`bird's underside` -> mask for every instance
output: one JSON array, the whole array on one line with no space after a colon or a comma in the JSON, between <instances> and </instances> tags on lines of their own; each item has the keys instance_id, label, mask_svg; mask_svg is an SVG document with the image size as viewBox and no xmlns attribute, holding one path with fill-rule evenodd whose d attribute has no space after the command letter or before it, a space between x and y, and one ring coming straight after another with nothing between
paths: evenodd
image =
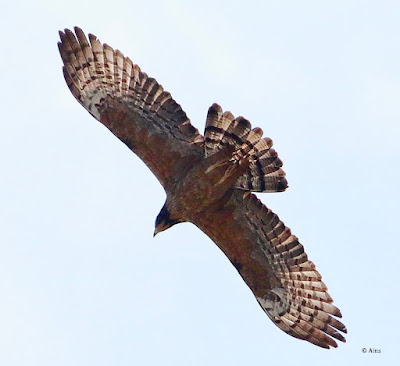
<instances>
[{"instance_id":1,"label":"bird's underside","mask_svg":"<svg viewBox=\"0 0 400 366\"><path fill-rule=\"evenodd\" d=\"M346 342L342 334L347 332L345 327L337 318L342 316L339 309L334 306L320 275L297 239L275 214L260 202L252 192L277 192L286 190L287 184L281 161L272 147L271 139L262 137L262 129L251 127L251 123L242 117L235 118L230 112L224 112L217 104L213 104L208 111L204 137L194 128L181 108L159 84L140 70L131 60L89 34L89 42L80 28L75 27L75 34L67 29L60 33L59 49L64 65L63 71L67 84L75 98L96 118L143 160L162 184L167 194L167 200L156 221L156 232L164 230L179 222L188 221L193 223L212 239L234 265L270 319L281 329L294 337L305 340L324 348L338 347L334 339Z\"/></svg>"}]
</instances>

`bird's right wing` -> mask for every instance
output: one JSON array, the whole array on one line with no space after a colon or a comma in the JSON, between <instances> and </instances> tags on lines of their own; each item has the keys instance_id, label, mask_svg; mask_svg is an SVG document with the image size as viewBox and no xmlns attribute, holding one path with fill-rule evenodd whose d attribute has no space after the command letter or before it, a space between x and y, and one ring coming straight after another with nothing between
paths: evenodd
<instances>
[{"instance_id":1,"label":"bird's right wing","mask_svg":"<svg viewBox=\"0 0 400 366\"><path fill-rule=\"evenodd\" d=\"M342 317L339 309L332 304L333 300L329 295L320 275L315 266L308 258L303 247L298 240L276 215L259 201L254 194L235 189L226 204L221 208L207 215L198 215L193 223L209 236L231 261L254 294L259 303L268 316L280 329L293 336L310 342L323 348L338 347L333 337L344 342L345 338L339 331L346 333L346 327L334 317Z\"/></svg>"}]
</instances>

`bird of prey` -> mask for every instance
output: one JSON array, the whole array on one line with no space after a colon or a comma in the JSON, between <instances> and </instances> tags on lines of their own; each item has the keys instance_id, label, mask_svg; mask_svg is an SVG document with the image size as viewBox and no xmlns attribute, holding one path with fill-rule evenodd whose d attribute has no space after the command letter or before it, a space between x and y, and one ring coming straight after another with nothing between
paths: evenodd
<instances>
[{"instance_id":1,"label":"bird of prey","mask_svg":"<svg viewBox=\"0 0 400 366\"><path fill-rule=\"evenodd\" d=\"M63 71L66 82L73 95L84 108L141 158L159 180L166 192L166 201L155 221L155 234L182 222L191 222L208 235L229 259L254 294L259 304L271 320L281 329L292 336L307 341L324 348L337 347L336 339L345 342L346 327L337 319L341 314L328 293L327 288L315 266L308 258L302 245L280 219L251 192L282 192L288 187L281 161L272 146L272 139L263 136L261 128L253 128L248 120L242 117L235 117L215 103L208 109L204 137L194 128L179 104L162 87L155 79L150 77L120 51L100 42L94 35L89 34L87 39L81 28L75 27L75 33L67 29L60 33L59 49L64 66Z\"/></svg>"}]
</instances>

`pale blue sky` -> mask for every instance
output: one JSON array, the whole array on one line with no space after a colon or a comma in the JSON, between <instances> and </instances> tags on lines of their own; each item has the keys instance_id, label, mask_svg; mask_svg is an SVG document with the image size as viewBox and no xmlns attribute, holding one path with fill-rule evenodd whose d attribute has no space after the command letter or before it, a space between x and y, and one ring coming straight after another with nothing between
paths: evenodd
<instances>
[{"instance_id":1,"label":"pale blue sky","mask_svg":"<svg viewBox=\"0 0 400 366\"><path fill-rule=\"evenodd\" d=\"M1 16L2 112L0 142L0 349L0 365L14 366L81 365L293 365L336 364L395 365L398 355L399 302L398 257L400 130L400 3L396 1L147 1L69 1L24 1L3 5ZM57 46L58 30L77 25L123 52L170 91L199 130L203 131L207 108L215 101L236 115L243 115L272 138L284 165L290 187L286 193L258 195L298 236L322 275L349 331L346 344L328 351L290 337L273 325L228 260L206 236L191 224L178 225L153 239L154 220L166 197L161 186L145 165L74 100L63 80ZM362 354L362 347L381 349L381 354Z\"/></svg>"}]
</instances>

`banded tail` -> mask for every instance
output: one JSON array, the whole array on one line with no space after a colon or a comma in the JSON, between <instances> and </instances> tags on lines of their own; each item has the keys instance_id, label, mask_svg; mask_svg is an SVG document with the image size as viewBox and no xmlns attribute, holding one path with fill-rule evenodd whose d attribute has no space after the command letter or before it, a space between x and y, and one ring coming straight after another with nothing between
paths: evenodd
<instances>
[{"instance_id":1,"label":"banded tail","mask_svg":"<svg viewBox=\"0 0 400 366\"><path fill-rule=\"evenodd\" d=\"M205 133L205 156L208 157L227 146L231 146L235 147L235 151L233 155L233 159L239 160L244 158L249 159L250 163L248 171L240 177L236 183L236 188L255 192L280 192L285 190L288 186L285 177L285 173L282 168L282 162L279 158L275 150L271 148L273 143L271 139L266 137L262 138L263 131L259 128L252 129L250 122L241 116L236 118L229 112L223 112L220 106L214 103L209 109L206 122Z\"/></svg>"}]
</instances>

